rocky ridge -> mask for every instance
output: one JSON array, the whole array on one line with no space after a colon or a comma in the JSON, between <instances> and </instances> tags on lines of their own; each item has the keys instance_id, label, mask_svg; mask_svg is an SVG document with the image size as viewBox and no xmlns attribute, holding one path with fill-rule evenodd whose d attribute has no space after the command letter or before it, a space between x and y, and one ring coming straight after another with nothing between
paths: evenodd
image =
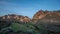
<instances>
[{"instance_id":1,"label":"rocky ridge","mask_svg":"<svg viewBox=\"0 0 60 34\"><path fill-rule=\"evenodd\" d=\"M29 17L20 15L10 14L8 15L7 15L0 17L0 20L4 20L9 21L7 20L11 21L15 20L23 22L30 22L31 20Z\"/></svg>"},{"instance_id":2,"label":"rocky ridge","mask_svg":"<svg viewBox=\"0 0 60 34\"><path fill-rule=\"evenodd\" d=\"M46 21L50 21L51 22L55 20L56 21L60 21L60 12L58 11L46 11L48 10L45 11L41 10L39 11L35 14L34 15L32 20L33 22L37 22L40 18L41 21L43 19L46 23Z\"/></svg>"},{"instance_id":3,"label":"rocky ridge","mask_svg":"<svg viewBox=\"0 0 60 34\"><path fill-rule=\"evenodd\" d=\"M50 31L55 32L59 32L60 30L60 11L45 11L41 10L37 12L33 17L33 21L36 25L37 26L41 25L42 24L45 26L43 27Z\"/></svg>"}]
</instances>

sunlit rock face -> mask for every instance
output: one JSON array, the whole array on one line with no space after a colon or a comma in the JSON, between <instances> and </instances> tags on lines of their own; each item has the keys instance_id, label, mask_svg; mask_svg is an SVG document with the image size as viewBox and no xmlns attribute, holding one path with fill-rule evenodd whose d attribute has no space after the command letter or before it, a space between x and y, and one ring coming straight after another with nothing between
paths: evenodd
<instances>
[{"instance_id":1,"label":"sunlit rock face","mask_svg":"<svg viewBox=\"0 0 60 34\"><path fill-rule=\"evenodd\" d=\"M42 20L43 19L46 23L46 21L49 22L50 21L51 22L56 21L54 22L59 22L60 20L60 11L49 11L45 10L47 11L40 10L35 14L34 15L32 21L35 22L39 21L37 20Z\"/></svg>"},{"instance_id":2,"label":"sunlit rock face","mask_svg":"<svg viewBox=\"0 0 60 34\"><path fill-rule=\"evenodd\" d=\"M39 10L36 14L34 14L32 21L34 22L38 22L36 21L43 18L48 14L47 11L45 13L43 10Z\"/></svg>"},{"instance_id":3,"label":"sunlit rock face","mask_svg":"<svg viewBox=\"0 0 60 34\"><path fill-rule=\"evenodd\" d=\"M37 23L34 23L38 26L39 25L42 23L43 23L45 28L50 31L56 32L60 32L60 11L45 11L41 10L39 11L34 15L32 20L34 20L32 21Z\"/></svg>"},{"instance_id":4,"label":"sunlit rock face","mask_svg":"<svg viewBox=\"0 0 60 34\"><path fill-rule=\"evenodd\" d=\"M10 15L7 15L0 17L1 19L0 20L9 20L10 21L15 20L23 22L30 22L32 20L26 16L18 15L12 14L8 14Z\"/></svg>"}]
</instances>

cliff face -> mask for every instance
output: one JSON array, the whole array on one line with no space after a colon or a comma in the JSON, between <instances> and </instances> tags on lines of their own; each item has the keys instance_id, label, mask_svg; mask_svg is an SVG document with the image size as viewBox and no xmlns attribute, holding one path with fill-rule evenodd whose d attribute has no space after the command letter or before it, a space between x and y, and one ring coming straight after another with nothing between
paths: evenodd
<instances>
[{"instance_id":1,"label":"cliff face","mask_svg":"<svg viewBox=\"0 0 60 34\"><path fill-rule=\"evenodd\" d=\"M41 10L39 11L34 15L32 20L33 22L37 22L39 20L44 20L45 22L50 21L50 22L57 21L55 22L60 21L60 12L58 11L45 11Z\"/></svg>"},{"instance_id":2,"label":"cliff face","mask_svg":"<svg viewBox=\"0 0 60 34\"><path fill-rule=\"evenodd\" d=\"M10 20L9 21L15 20L23 22L30 22L32 20L26 16L19 15L11 14L12 15L7 15L0 17L0 20L8 20L6 21Z\"/></svg>"},{"instance_id":3,"label":"cliff face","mask_svg":"<svg viewBox=\"0 0 60 34\"><path fill-rule=\"evenodd\" d=\"M33 20L34 23L35 21L36 26L40 26L38 25L43 24L46 29L50 31L57 32L59 32L60 30L60 11L45 11L41 10L39 11L34 15L32 20Z\"/></svg>"}]
</instances>

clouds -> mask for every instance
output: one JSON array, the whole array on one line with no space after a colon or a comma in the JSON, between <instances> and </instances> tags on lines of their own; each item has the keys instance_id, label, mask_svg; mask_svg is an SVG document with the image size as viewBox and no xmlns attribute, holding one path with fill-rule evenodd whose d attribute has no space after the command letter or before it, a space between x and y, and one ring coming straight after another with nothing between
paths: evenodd
<instances>
[{"instance_id":1,"label":"clouds","mask_svg":"<svg viewBox=\"0 0 60 34\"><path fill-rule=\"evenodd\" d=\"M16 4L11 2L5 1L0 1L0 5L9 6L14 6L18 4Z\"/></svg>"}]
</instances>

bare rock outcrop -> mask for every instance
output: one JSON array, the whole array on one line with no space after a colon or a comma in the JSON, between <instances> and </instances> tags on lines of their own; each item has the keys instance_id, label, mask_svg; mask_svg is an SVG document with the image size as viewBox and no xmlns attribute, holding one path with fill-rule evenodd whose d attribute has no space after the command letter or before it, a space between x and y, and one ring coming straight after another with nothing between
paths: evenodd
<instances>
[{"instance_id":1,"label":"bare rock outcrop","mask_svg":"<svg viewBox=\"0 0 60 34\"><path fill-rule=\"evenodd\" d=\"M8 15L7 15L0 17L0 20L12 21L15 20L23 22L30 22L31 20L29 17L20 15L10 14Z\"/></svg>"},{"instance_id":2,"label":"bare rock outcrop","mask_svg":"<svg viewBox=\"0 0 60 34\"><path fill-rule=\"evenodd\" d=\"M32 21L38 26L42 23L43 25L44 23L44 27L45 26L47 30L55 32L60 32L60 11L45 11L41 10L37 12L33 17Z\"/></svg>"}]
</instances>

